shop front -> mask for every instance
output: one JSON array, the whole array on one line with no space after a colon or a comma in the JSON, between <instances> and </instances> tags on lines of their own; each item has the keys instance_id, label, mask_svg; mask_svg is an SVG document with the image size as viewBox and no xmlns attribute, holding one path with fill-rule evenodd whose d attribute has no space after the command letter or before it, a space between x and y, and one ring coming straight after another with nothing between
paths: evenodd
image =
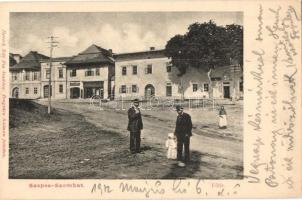
<instances>
[{"instance_id":1,"label":"shop front","mask_svg":"<svg viewBox=\"0 0 302 200\"><path fill-rule=\"evenodd\" d=\"M100 96L101 99L105 98L104 97L104 81L92 81L90 82L83 82L84 94L84 98L90 98L94 96Z\"/></svg>"}]
</instances>

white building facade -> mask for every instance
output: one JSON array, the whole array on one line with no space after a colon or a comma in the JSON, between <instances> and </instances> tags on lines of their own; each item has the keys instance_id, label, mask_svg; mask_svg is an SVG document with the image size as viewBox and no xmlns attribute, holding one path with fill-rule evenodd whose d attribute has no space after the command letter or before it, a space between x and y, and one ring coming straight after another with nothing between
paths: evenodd
<instances>
[{"instance_id":1,"label":"white building facade","mask_svg":"<svg viewBox=\"0 0 302 200\"><path fill-rule=\"evenodd\" d=\"M184 99L209 98L211 90L211 84L213 88L213 97L217 99L240 98L243 94L243 79L240 83L240 76L242 80L242 71L237 71L232 74L232 66L220 67L213 69L209 78L207 71L201 69L189 68L184 75L180 76L177 68L171 65L171 60L164 55L164 50L155 50L151 47L150 51L116 54L115 57L115 75L116 99L135 99L133 98L148 99L154 97L179 99L183 97Z\"/></svg>"},{"instance_id":2,"label":"white building facade","mask_svg":"<svg viewBox=\"0 0 302 200\"><path fill-rule=\"evenodd\" d=\"M90 98L96 95L101 97L101 99L112 99L114 88L113 90L112 80L114 76L114 61L112 57L112 52L104 49L95 45L92 45L84 51L75 56L65 63L67 71L66 78L67 76L67 83L66 88L67 98L75 99L80 98Z\"/></svg>"},{"instance_id":3,"label":"white building facade","mask_svg":"<svg viewBox=\"0 0 302 200\"><path fill-rule=\"evenodd\" d=\"M51 85L50 94L53 99L88 99L94 96L98 96L102 99L118 100L125 99L123 100L138 98L143 100L152 98L179 99L192 99L201 98L205 99L212 96L216 99L238 99L243 98L243 75L242 68L236 65L219 67L212 69L210 75L205 69L188 68L185 74L179 77L179 72L177 68L171 65L171 59L165 56L164 50L156 50L153 48L147 51L116 54L95 45L92 45L84 51L73 57L53 58L51 71L49 65L49 58L36 52L31 52L27 55L17 64L10 67L10 86L11 90L10 97L15 98L35 99L40 98L48 98L49 94L49 79L51 76Z\"/></svg>"},{"instance_id":4,"label":"white building facade","mask_svg":"<svg viewBox=\"0 0 302 200\"><path fill-rule=\"evenodd\" d=\"M43 59L47 59L48 57L37 52L33 51L30 51L22 60L16 64L10 67L9 72L10 70L10 98L36 99L41 97L41 68L40 61Z\"/></svg>"},{"instance_id":5,"label":"white building facade","mask_svg":"<svg viewBox=\"0 0 302 200\"><path fill-rule=\"evenodd\" d=\"M49 94L49 80L51 76L51 86L50 93L52 98L57 99L64 99L68 98L66 89L67 87L67 71L66 67L64 63L71 58L67 57L63 57L61 58L53 58L52 61L52 66L50 71L50 69L49 60L45 60L41 61L41 98L48 98Z\"/></svg>"}]
</instances>

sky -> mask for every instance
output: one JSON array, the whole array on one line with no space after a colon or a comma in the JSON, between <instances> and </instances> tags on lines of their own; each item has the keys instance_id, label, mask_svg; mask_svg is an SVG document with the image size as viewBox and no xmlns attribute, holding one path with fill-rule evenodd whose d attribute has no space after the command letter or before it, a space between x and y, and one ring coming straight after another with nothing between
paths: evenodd
<instances>
[{"instance_id":1,"label":"sky","mask_svg":"<svg viewBox=\"0 0 302 200\"><path fill-rule=\"evenodd\" d=\"M243 26L243 14L240 12L109 12L89 13L85 12L79 13L72 12L68 13L64 12L60 13L35 12L23 13L22 12L16 13L11 12L10 15L10 53L17 53L24 56L30 51L37 51L45 55L49 55L48 40L48 36L54 35L59 43L57 48L55 48L53 53L54 57L69 56L76 55L84 50L91 45L94 44L106 49L112 49L114 53L121 53L148 50L150 46L159 49L163 49L169 39L178 34L185 34L189 25L196 22L202 23L212 20L218 25L238 24Z\"/></svg>"}]
</instances>

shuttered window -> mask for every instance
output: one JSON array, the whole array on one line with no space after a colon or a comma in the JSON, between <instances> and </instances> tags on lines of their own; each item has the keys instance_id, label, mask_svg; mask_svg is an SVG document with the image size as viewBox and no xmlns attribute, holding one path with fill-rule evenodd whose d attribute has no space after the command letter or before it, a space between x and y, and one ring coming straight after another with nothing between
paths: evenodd
<instances>
[{"instance_id":1,"label":"shuttered window","mask_svg":"<svg viewBox=\"0 0 302 200\"><path fill-rule=\"evenodd\" d=\"M122 75L127 75L127 70L126 66L123 66L122 69Z\"/></svg>"},{"instance_id":2,"label":"shuttered window","mask_svg":"<svg viewBox=\"0 0 302 200\"><path fill-rule=\"evenodd\" d=\"M138 90L138 86L136 85L132 85L132 93L138 93L139 91Z\"/></svg>"},{"instance_id":3,"label":"shuttered window","mask_svg":"<svg viewBox=\"0 0 302 200\"><path fill-rule=\"evenodd\" d=\"M72 77L74 77L78 74L77 73L76 69L72 69L70 73L71 78Z\"/></svg>"}]
</instances>

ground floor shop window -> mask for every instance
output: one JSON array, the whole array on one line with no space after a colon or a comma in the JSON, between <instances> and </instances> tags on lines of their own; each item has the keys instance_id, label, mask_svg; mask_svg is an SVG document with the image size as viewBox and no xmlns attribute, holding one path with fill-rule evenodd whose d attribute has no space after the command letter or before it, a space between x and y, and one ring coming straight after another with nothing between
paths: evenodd
<instances>
[{"instance_id":1,"label":"ground floor shop window","mask_svg":"<svg viewBox=\"0 0 302 200\"><path fill-rule=\"evenodd\" d=\"M72 88L70 88L70 97L71 99L80 98L80 88L76 87Z\"/></svg>"}]
</instances>

